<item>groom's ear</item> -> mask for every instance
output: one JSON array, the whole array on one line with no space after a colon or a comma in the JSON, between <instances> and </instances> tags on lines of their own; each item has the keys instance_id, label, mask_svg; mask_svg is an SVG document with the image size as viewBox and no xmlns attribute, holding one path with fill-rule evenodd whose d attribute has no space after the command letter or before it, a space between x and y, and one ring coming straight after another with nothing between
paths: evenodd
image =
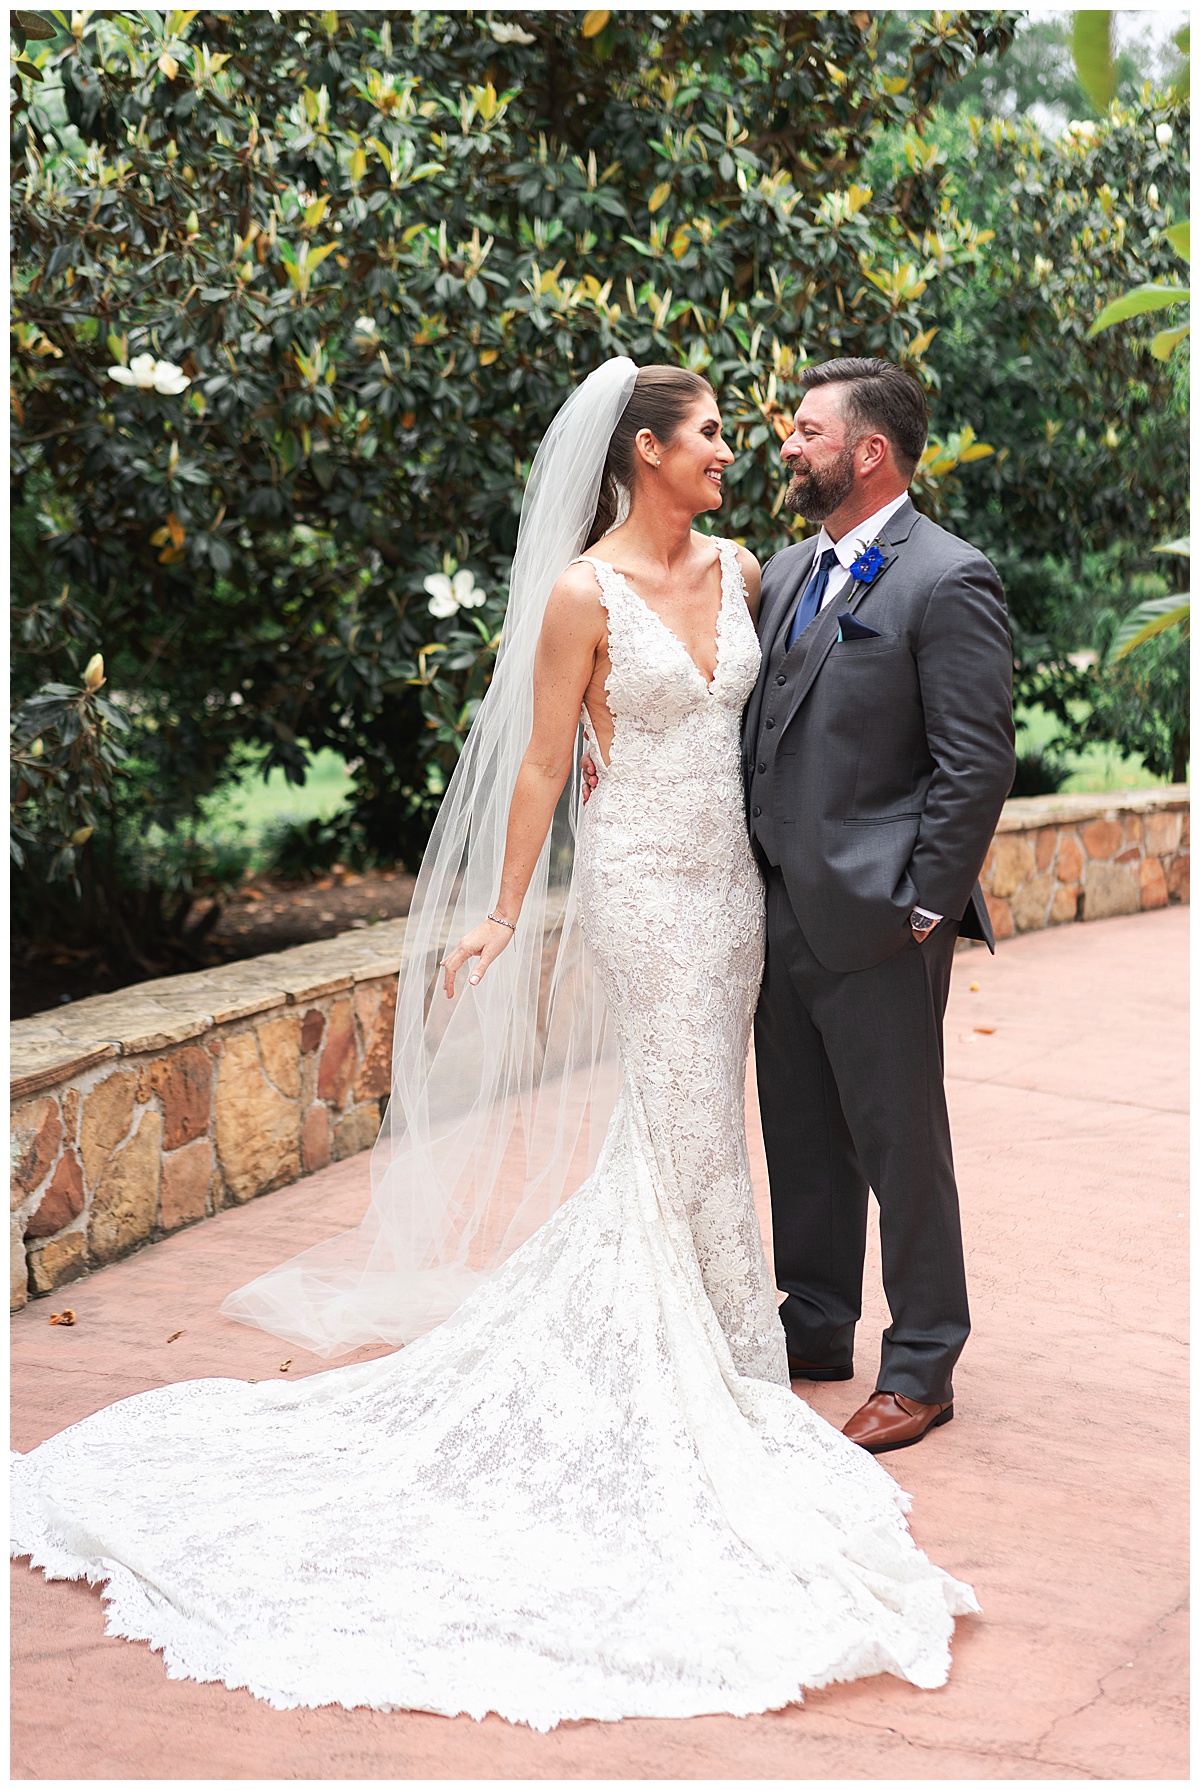
<instances>
[{"instance_id":1,"label":"groom's ear","mask_svg":"<svg viewBox=\"0 0 1200 1790\"><path fill-rule=\"evenodd\" d=\"M865 476L876 472L885 464L892 449L892 445L887 435L877 431L871 431L860 437L855 446L855 458L857 470L860 476Z\"/></svg>"}]
</instances>

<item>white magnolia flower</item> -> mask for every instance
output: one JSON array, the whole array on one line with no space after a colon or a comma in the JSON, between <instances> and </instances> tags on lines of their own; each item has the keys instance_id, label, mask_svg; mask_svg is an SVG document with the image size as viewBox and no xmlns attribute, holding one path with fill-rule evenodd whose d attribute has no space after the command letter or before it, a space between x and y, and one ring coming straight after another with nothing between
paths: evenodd
<instances>
[{"instance_id":1,"label":"white magnolia flower","mask_svg":"<svg viewBox=\"0 0 1200 1790\"><path fill-rule=\"evenodd\" d=\"M453 577L443 573L429 574L424 581L424 587L431 599L428 606L430 613L441 620L451 617L461 608L473 608L482 605L486 598L486 592L475 584L473 574L464 568L454 573Z\"/></svg>"},{"instance_id":2,"label":"white magnolia flower","mask_svg":"<svg viewBox=\"0 0 1200 1790\"><path fill-rule=\"evenodd\" d=\"M461 606L467 608L481 607L486 599L486 592L482 587L476 586L472 573L468 570L462 570L455 574L453 582L455 594Z\"/></svg>"},{"instance_id":3,"label":"white magnolia flower","mask_svg":"<svg viewBox=\"0 0 1200 1790\"><path fill-rule=\"evenodd\" d=\"M535 35L526 31L521 26L488 19L488 28L495 41L502 44L510 43L533 44L536 40Z\"/></svg>"},{"instance_id":4,"label":"white magnolia flower","mask_svg":"<svg viewBox=\"0 0 1200 1790\"><path fill-rule=\"evenodd\" d=\"M159 361L147 352L134 357L127 368L119 365L109 368L109 377L121 384L136 387L140 390L155 390L164 395L178 395L192 382L180 367L168 361Z\"/></svg>"},{"instance_id":5,"label":"white magnolia flower","mask_svg":"<svg viewBox=\"0 0 1200 1790\"><path fill-rule=\"evenodd\" d=\"M446 574L432 574L424 579L424 587L430 594L431 599L428 605L430 613L439 619L449 618L457 612L459 605L453 591L451 579Z\"/></svg>"},{"instance_id":6,"label":"white magnolia flower","mask_svg":"<svg viewBox=\"0 0 1200 1790\"><path fill-rule=\"evenodd\" d=\"M1156 140L1160 148L1166 149L1173 140L1173 128L1166 122L1160 124L1156 127L1155 134Z\"/></svg>"}]
</instances>

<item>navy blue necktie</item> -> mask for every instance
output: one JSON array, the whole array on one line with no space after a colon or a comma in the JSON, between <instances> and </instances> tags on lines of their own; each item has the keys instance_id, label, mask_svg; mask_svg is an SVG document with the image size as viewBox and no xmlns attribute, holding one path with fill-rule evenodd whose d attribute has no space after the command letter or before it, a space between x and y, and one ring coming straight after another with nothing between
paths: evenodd
<instances>
[{"instance_id":1,"label":"navy blue necktie","mask_svg":"<svg viewBox=\"0 0 1200 1790\"><path fill-rule=\"evenodd\" d=\"M787 646L789 651L803 631L819 612L836 558L836 548L830 547L820 555L809 582L799 602L788 637Z\"/></svg>"}]
</instances>

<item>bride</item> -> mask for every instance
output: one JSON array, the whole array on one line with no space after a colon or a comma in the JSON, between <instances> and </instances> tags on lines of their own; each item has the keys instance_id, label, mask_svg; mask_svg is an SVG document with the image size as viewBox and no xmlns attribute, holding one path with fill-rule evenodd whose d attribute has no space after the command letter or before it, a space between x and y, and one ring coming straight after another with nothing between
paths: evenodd
<instances>
[{"instance_id":1,"label":"bride","mask_svg":"<svg viewBox=\"0 0 1200 1790\"><path fill-rule=\"evenodd\" d=\"M13 1550L52 1577L104 1583L108 1631L161 1649L170 1675L243 1687L280 1708L328 1704L500 1716L544 1730L564 1720L759 1712L800 1700L804 1689L887 1671L925 1688L945 1682L954 1616L978 1608L972 1593L917 1551L902 1517L907 1501L883 1468L794 1397L749 1181L742 1109L746 1051L765 947L762 890L747 838L739 766L739 719L758 668L756 561L736 544L692 531L694 515L719 509L729 453L712 389L696 374L613 359L591 375L562 407L539 451L524 499L502 650L421 868L399 990L393 1090L364 1224L231 1294L224 1311L327 1356L380 1340L405 1347L287 1384L211 1379L160 1388L108 1407L13 1461ZM599 781L585 811L577 802L580 718Z\"/></svg>"}]
</instances>

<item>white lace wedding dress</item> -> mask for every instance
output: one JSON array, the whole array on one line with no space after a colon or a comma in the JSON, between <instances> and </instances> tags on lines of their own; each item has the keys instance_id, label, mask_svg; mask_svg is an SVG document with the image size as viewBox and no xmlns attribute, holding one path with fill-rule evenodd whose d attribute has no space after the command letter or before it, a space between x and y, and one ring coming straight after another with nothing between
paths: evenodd
<instances>
[{"instance_id":1,"label":"white lace wedding dress","mask_svg":"<svg viewBox=\"0 0 1200 1790\"><path fill-rule=\"evenodd\" d=\"M615 740L582 824L576 873L588 939L621 1040L624 1084L595 1174L449 1321L393 1355L283 1384L211 1379L157 1389L108 1407L13 1462L13 1549L52 1576L105 1583L109 1632L161 1648L169 1675L244 1687L278 1707L328 1704L500 1716L545 1730L563 1720L758 1712L799 1700L802 1689L886 1671L928 1688L946 1680L953 1615L977 1609L973 1594L918 1552L902 1519L906 1499L883 1469L789 1391L783 1340L752 1201L744 1137L742 1078L763 953L763 897L746 838L739 771L739 720L760 656L733 547L723 542L718 668L709 686L677 638L609 565L593 560L609 619Z\"/></svg>"}]
</instances>

